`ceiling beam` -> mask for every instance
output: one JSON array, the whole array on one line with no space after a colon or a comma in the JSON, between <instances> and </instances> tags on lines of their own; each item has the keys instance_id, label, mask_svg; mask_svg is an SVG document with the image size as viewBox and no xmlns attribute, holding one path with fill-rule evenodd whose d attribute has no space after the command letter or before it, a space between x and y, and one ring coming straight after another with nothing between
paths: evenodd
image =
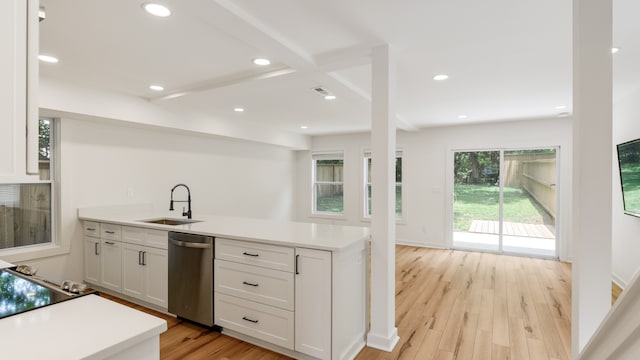
<instances>
[{"instance_id":1,"label":"ceiling beam","mask_svg":"<svg viewBox=\"0 0 640 360\"><path fill-rule=\"evenodd\" d=\"M169 90L162 95L148 98L149 101L158 101L167 100L189 95L198 92L206 91L233 85L253 81L271 78L295 73L295 70L283 65L278 65L264 69L260 69L232 74L225 76L194 83L181 87Z\"/></svg>"}]
</instances>

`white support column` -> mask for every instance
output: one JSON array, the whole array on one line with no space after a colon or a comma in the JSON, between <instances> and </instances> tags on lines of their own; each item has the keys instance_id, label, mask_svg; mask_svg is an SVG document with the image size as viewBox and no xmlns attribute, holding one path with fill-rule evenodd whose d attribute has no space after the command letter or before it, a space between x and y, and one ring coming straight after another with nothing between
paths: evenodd
<instances>
[{"instance_id":1,"label":"white support column","mask_svg":"<svg viewBox=\"0 0 640 360\"><path fill-rule=\"evenodd\" d=\"M612 37L612 0L573 0L573 174L572 235L574 259L573 266L572 301L572 357L576 359L611 307L611 247L612 225L611 221L612 157L612 61L611 57Z\"/></svg>"},{"instance_id":2,"label":"white support column","mask_svg":"<svg viewBox=\"0 0 640 360\"><path fill-rule=\"evenodd\" d=\"M371 233L372 237L371 260L371 327L367 339L367 346L387 351L392 351L399 339L395 325L395 161L396 139L395 112L396 69L393 55L388 45L383 45L372 49L372 129L371 133L372 149L372 206Z\"/></svg>"}]
</instances>

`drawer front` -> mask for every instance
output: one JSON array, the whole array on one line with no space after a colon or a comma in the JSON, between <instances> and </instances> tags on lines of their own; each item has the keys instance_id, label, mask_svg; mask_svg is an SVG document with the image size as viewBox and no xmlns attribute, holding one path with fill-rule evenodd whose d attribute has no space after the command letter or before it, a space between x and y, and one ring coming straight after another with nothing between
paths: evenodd
<instances>
[{"instance_id":1,"label":"drawer front","mask_svg":"<svg viewBox=\"0 0 640 360\"><path fill-rule=\"evenodd\" d=\"M294 277L293 273L263 268L250 265L236 263L228 261L216 259L214 262L214 290L218 292L292 311L294 310Z\"/></svg>"},{"instance_id":2,"label":"drawer front","mask_svg":"<svg viewBox=\"0 0 640 360\"><path fill-rule=\"evenodd\" d=\"M293 312L265 305L242 299L222 294L216 293L214 297L215 301L214 311L215 315L215 324L283 347L293 350L294 344L294 319Z\"/></svg>"},{"instance_id":3,"label":"drawer front","mask_svg":"<svg viewBox=\"0 0 640 360\"><path fill-rule=\"evenodd\" d=\"M100 236L100 224L96 222L88 221L84 221L84 235L87 236L99 238Z\"/></svg>"},{"instance_id":4,"label":"drawer front","mask_svg":"<svg viewBox=\"0 0 640 360\"><path fill-rule=\"evenodd\" d=\"M156 248L163 249L168 249L168 231L158 230L147 229L145 232L145 245Z\"/></svg>"},{"instance_id":5,"label":"drawer front","mask_svg":"<svg viewBox=\"0 0 640 360\"><path fill-rule=\"evenodd\" d=\"M153 247L161 249L168 249L168 232L166 231L149 229L137 227L123 226L122 229L122 241L129 243Z\"/></svg>"},{"instance_id":6,"label":"drawer front","mask_svg":"<svg viewBox=\"0 0 640 360\"><path fill-rule=\"evenodd\" d=\"M113 240L117 241L121 241L122 237L122 226L120 225L101 223L100 226L100 237L103 239Z\"/></svg>"},{"instance_id":7,"label":"drawer front","mask_svg":"<svg viewBox=\"0 0 640 360\"><path fill-rule=\"evenodd\" d=\"M244 241L219 238L215 238L215 257L219 259L252 265L289 272L293 272L294 264L294 249L290 247L270 245Z\"/></svg>"}]
</instances>

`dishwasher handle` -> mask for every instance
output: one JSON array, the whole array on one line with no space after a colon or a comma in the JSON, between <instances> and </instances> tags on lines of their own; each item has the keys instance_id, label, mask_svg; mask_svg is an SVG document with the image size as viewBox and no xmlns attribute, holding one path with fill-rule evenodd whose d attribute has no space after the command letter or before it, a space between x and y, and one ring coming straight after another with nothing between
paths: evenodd
<instances>
[{"instance_id":1,"label":"dishwasher handle","mask_svg":"<svg viewBox=\"0 0 640 360\"><path fill-rule=\"evenodd\" d=\"M202 243L190 242L180 241L173 239L169 239L169 240L172 244L180 247L193 248L197 248L204 249L211 248L211 244L207 243Z\"/></svg>"}]
</instances>

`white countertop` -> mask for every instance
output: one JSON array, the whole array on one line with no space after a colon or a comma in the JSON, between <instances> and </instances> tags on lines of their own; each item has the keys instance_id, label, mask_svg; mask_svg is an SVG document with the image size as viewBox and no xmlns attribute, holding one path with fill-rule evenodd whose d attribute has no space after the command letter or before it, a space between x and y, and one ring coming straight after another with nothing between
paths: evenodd
<instances>
[{"instance_id":1,"label":"white countertop","mask_svg":"<svg viewBox=\"0 0 640 360\"><path fill-rule=\"evenodd\" d=\"M0 321L0 356L4 359L58 359L62 360L75 359L103 359L126 349L132 345L158 335L167 329L166 321L95 295L88 295L5 318Z\"/></svg>"},{"instance_id":2,"label":"white countertop","mask_svg":"<svg viewBox=\"0 0 640 360\"><path fill-rule=\"evenodd\" d=\"M261 242L279 245L291 246L333 251L339 251L359 242L369 240L369 228L363 227L322 224L247 218L206 215L195 214L192 220L199 220L200 222L189 224L172 226L146 223L139 220L156 219L166 217L178 219L187 219L179 215L180 211L170 212L155 212L138 208L87 208L79 209L79 219L86 220L172 231Z\"/></svg>"}]
</instances>

